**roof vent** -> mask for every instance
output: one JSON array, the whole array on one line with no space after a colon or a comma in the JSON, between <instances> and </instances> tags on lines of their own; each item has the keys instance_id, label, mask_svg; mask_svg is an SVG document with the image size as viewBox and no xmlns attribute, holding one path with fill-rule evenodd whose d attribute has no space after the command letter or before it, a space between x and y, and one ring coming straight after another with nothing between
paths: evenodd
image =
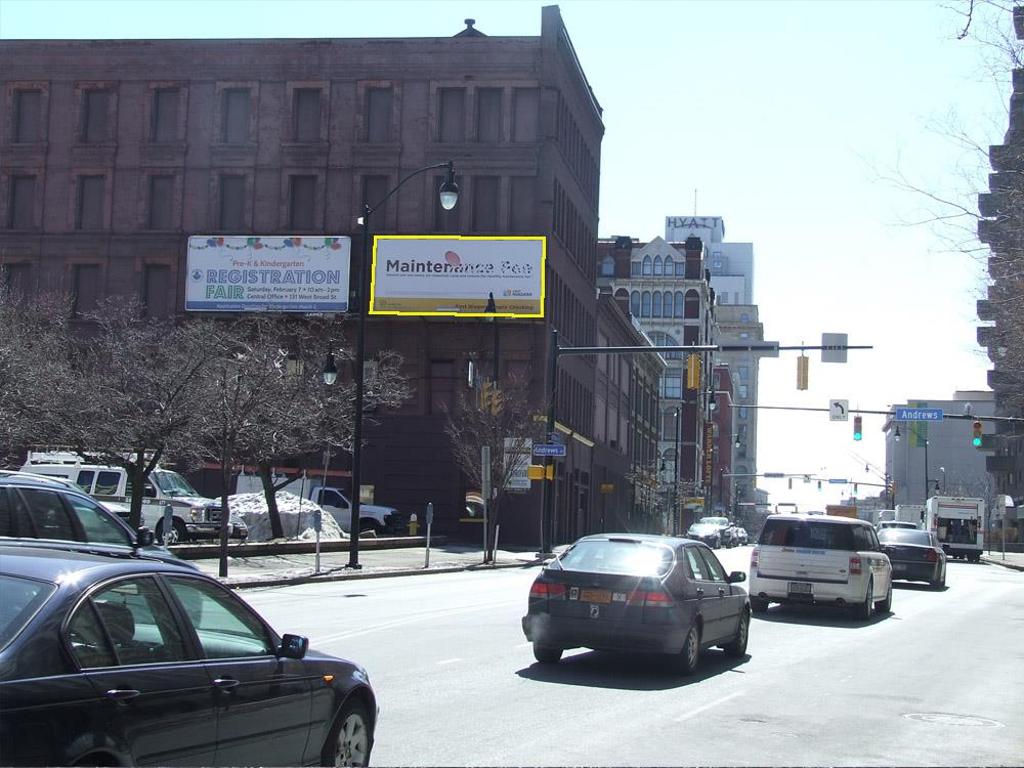
<instances>
[{"instance_id":1,"label":"roof vent","mask_svg":"<svg viewBox=\"0 0 1024 768\"><path fill-rule=\"evenodd\" d=\"M464 20L466 28L455 35L455 37L483 37L487 35L474 28L475 20L476 19L468 18Z\"/></svg>"}]
</instances>

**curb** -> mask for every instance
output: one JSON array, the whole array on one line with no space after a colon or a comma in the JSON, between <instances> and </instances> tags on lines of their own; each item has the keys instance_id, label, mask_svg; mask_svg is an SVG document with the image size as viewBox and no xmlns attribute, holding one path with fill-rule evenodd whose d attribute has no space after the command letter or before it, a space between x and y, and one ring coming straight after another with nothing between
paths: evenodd
<instances>
[{"instance_id":1,"label":"curb","mask_svg":"<svg viewBox=\"0 0 1024 768\"><path fill-rule=\"evenodd\" d=\"M215 577L228 588L236 590L265 587L287 586L311 583L316 583L383 578L469 571L488 571L502 569L535 567L536 562L518 562L516 563L501 563L493 565L476 564L461 566L451 566L432 568L407 569L381 572L377 571L364 572L356 571L345 573L312 574L290 578L256 580L234 583Z\"/></svg>"},{"instance_id":2,"label":"curb","mask_svg":"<svg viewBox=\"0 0 1024 768\"><path fill-rule=\"evenodd\" d=\"M1024 565L1021 565L1004 560L991 558L986 556L982 556L980 561L987 563L1011 569L1020 572L1024 572Z\"/></svg>"}]
</instances>

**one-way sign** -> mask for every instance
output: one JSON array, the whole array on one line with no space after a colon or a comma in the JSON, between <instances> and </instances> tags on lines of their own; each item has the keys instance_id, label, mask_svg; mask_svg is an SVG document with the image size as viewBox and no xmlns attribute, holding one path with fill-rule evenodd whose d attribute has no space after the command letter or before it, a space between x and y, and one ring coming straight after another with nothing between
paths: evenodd
<instances>
[{"instance_id":1,"label":"one-way sign","mask_svg":"<svg viewBox=\"0 0 1024 768\"><path fill-rule=\"evenodd\" d=\"M829 403L830 421L848 421L849 415L848 400L844 399L831 399Z\"/></svg>"}]
</instances>

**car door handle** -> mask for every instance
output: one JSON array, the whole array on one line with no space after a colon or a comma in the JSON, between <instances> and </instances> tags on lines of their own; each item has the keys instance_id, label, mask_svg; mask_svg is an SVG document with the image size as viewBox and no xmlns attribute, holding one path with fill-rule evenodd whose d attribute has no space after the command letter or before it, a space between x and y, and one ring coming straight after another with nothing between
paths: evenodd
<instances>
[{"instance_id":1,"label":"car door handle","mask_svg":"<svg viewBox=\"0 0 1024 768\"><path fill-rule=\"evenodd\" d=\"M140 695L140 691L133 689L110 689L105 692L104 696L109 699L116 701L126 701L134 698Z\"/></svg>"},{"instance_id":2,"label":"car door handle","mask_svg":"<svg viewBox=\"0 0 1024 768\"><path fill-rule=\"evenodd\" d=\"M702 599L704 596L704 590L700 588L699 587L696 591L697 599Z\"/></svg>"},{"instance_id":3,"label":"car door handle","mask_svg":"<svg viewBox=\"0 0 1024 768\"><path fill-rule=\"evenodd\" d=\"M724 587L720 587L718 590L720 596L724 596L726 592L725 588Z\"/></svg>"},{"instance_id":4,"label":"car door handle","mask_svg":"<svg viewBox=\"0 0 1024 768\"><path fill-rule=\"evenodd\" d=\"M239 680L232 678L218 678L213 681L213 685L218 688L226 690L234 688L239 685Z\"/></svg>"}]
</instances>

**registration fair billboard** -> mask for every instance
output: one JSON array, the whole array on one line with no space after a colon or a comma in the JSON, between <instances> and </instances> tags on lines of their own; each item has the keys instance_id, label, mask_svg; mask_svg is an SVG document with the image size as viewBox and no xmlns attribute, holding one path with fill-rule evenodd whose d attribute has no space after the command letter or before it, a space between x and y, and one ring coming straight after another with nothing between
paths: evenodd
<instances>
[{"instance_id":1,"label":"registration fair billboard","mask_svg":"<svg viewBox=\"0 0 1024 768\"><path fill-rule=\"evenodd\" d=\"M546 256L546 238L541 236L518 237L405 235L401 236L374 236L369 313L376 315L542 318L544 303L544 264ZM495 311L486 311L492 297Z\"/></svg>"},{"instance_id":2,"label":"registration fair billboard","mask_svg":"<svg viewBox=\"0 0 1024 768\"><path fill-rule=\"evenodd\" d=\"M185 307L186 311L339 313L348 311L351 240L346 236L190 236L188 241Z\"/></svg>"}]
</instances>

